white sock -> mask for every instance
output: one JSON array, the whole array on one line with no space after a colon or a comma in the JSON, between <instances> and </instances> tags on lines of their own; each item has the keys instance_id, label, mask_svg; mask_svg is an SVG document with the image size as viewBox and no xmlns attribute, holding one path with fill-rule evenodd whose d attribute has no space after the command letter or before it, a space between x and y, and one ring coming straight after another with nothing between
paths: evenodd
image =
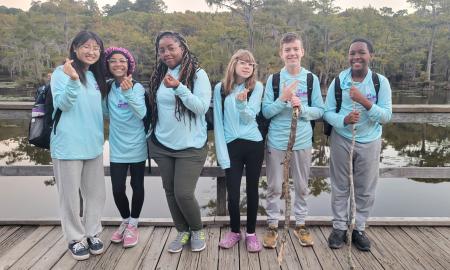
<instances>
[{"instance_id":1,"label":"white sock","mask_svg":"<svg viewBox=\"0 0 450 270\"><path fill-rule=\"evenodd\" d=\"M135 227L138 227L138 218L134 218L130 217L128 224L129 224Z\"/></svg>"},{"instance_id":2,"label":"white sock","mask_svg":"<svg viewBox=\"0 0 450 270\"><path fill-rule=\"evenodd\" d=\"M246 236L255 236L255 233L249 234L250 233L246 233Z\"/></svg>"}]
</instances>

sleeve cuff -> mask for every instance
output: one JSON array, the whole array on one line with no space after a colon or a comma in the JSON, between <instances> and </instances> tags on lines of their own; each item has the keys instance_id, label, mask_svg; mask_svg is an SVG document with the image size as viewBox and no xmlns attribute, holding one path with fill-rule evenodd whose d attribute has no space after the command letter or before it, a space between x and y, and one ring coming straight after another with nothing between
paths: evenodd
<instances>
[{"instance_id":1,"label":"sleeve cuff","mask_svg":"<svg viewBox=\"0 0 450 270\"><path fill-rule=\"evenodd\" d=\"M181 83L177 86L179 87L174 88L173 90L175 94L175 95L180 96L189 92L190 92L188 88L180 82Z\"/></svg>"}]
</instances>

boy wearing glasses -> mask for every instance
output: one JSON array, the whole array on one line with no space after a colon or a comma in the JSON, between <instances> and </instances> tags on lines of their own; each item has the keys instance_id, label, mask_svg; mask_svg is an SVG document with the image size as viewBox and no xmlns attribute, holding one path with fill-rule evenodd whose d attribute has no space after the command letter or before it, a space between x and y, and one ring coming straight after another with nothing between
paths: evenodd
<instances>
[{"instance_id":1,"label":"boy wearing glasses","mask_svg":"<svg viewBox=\"0 0 450 270\"><path fill-rule=\"evenodd\" d=\"M263 240L263 246L270 248L276 248L278 236L277 230L280 213L280 198L282 190L283 174L283 161L285 157L290 133L293 107L299 107L299 113L295 141L290 164L290 174L293 178L295 197L293 210L295 217L295 228L294 233L298 238L302 246L313 246L313 240L308 230L305 226L305 220L307 213L306 197L309 193L308 182L311 162L312 138L313 131L310 122L323 116L324 110L324 105L321 94L319 80L316 76L301 66L301 60L304 55L303 45L300 36L294 33L287 33L280 39L280 49L279 54L285 65L278 74L273 74L268 78L262 105L262 111L265 118L271 119L266 150L266 169L268 185L267 203L266 207L268 227ZM312 88L310 102L308 102L308 76Z\"/></svg>"}]
</instances>

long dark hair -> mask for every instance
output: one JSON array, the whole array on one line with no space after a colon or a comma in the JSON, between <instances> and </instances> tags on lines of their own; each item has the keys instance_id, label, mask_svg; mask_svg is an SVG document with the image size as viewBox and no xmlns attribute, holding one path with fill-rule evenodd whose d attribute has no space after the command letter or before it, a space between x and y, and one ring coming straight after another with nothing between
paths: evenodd
<instances>
[{"instance_id":1,"label":"long dark hair","mask_svg":"<svg viewBox=\"0 0 450 270\"><path fill-rule=\"evenodd\" d=\"M180 33L167 31L159 33L155 41L155 57L156 67L150 78L149 87L149 97L152 110L151 119L152 126L155 127L158 120L156 96L159 87L169 67L158 57L159 45L160 40L164 37L169 37L174 39L178 43L179 43L183 50L182 58L180 64L179 81L188 87L192 93L196 76L196 72L199 66L197 58L189 49L186 40ZM176 95L176 101L175 116L178 121L184 120L186 112L188 113L189 121L196 117L192 111L185 107L180 98Z\"/></svg>"},{"instance_id":2,"label":"long dark hair","mask_svg":"<svg viewBox=\"0 0 450 270\"><path fill-rule=\"evenodd\" d=\"M100 55L99 60L95 63L89 66L89 70L93 73L96 81L100 89L101 94L103 98L106 96L107 91L107 87L105 79L105 75L106 73L103 65L104 59L104 46L102 41L98 35L94 32L88 31L83 30L76 35L72 42L70 46L70 59L74 60L72 64L78 75L82 84L86 86L86 76L84 70L84 64L80 61L76 55L75 50L91 39L95 40L100 47Z\"/></svg>"}]
</instances>

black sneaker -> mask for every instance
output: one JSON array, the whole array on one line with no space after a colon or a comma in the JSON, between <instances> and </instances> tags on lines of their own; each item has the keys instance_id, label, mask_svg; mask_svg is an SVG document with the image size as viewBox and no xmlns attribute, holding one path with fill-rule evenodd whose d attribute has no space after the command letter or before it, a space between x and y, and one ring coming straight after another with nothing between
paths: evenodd
<instances>
[{"instance_id":1,"label":"black sneaker","mask_svg":"<svg viewBox=\"0 0 450 270\"><path fill-rule=\"evenodd\" d=\"M89 249L85 239L81 241L72 243L70 243L68 248L72 255L74 259L79 260L85 260L89 258Z\"/></svg>"},{"instance_id":2,"label":"black sneaker","mask_svg":"<svg viewBox=\"0 0 450 270\"><path fill-rule=\"evenodd\" d=\"M370 251L370 245L371 247L370 241L364 231L361 231L353 230L352 235L352 242L355 246L358 249L362 251Z\"/></svg>"},{"instance_id":3,"label":"black sneaker","mask_svg":"<svg viewBox=\"0 0 450 270\"><path fill-rule=\"evenodd\" d=\"M329 237L328 238L328 246L333 249L337 249L342 248L347 241L347 230L344 230L334 229L334 227Z\"/></svg>"},{"instance_id":4,"label":"black sneaker","mask_svg":"<svg viewBox=\"0 0 450 270\"><path fill-rule=\"evenodd\" d=\"M89 247L89 252L92 254L97 255L103 253L103 246L104 246L100 238L96 237L88 237L87 240Z\"/></svg>"}]
</instances>

